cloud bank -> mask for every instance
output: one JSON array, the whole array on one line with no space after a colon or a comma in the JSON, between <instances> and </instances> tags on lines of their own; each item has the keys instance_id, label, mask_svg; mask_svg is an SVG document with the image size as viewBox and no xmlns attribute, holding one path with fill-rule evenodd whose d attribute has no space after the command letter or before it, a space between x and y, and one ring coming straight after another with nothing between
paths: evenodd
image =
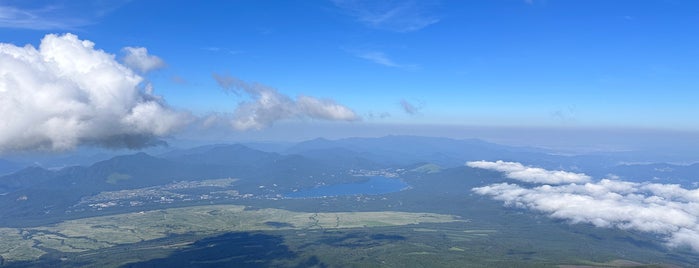
<instances>
[{"instance_id":1,"label":"cloud bank","mask_svg":"<svg viewBox=\"0 0 699 268\"><path fill-rule=\"evenodd\" d=\"M619 180L603 179L597 182L589 182L582 184L571 183L559 185L544 185L533 187L525 187L517 184L505 183L493 184L472 189L475 193L492 197L497 200L504 201L506 205L529 209L545 213L554 218L568 220L572 223L590 223L597 227L629 229L657 234L663 237L669 247L688 247L699 253L699 189L689 190L674 184L642 183L628 182ZM487 162L480 161L473 166L506 172L511 169L520 170L521 163ZM534 172L541 174L545 178L537 181L546 181L551 171L544 170L545 172Z\"/></svg>"},{"instance_id":2,"label":"cloud bank","mask_svg":"<svg viewBox=\"0 0 699 268\"><path fill-rule=\"evenodd\" d=\"M570 183L577 183L588 182L591 178L585 174L562 171L551 171L540 168L530 167L525 166L519 163L513 162L495 161L497 162L479 161L473 161L466 164L468 167L487 169L502 172L509 178L525 182L534 183L559 184Z\"/></svg>"},{"instance_id":3,"label":"cloud bank","mask_svg":"<svg viewBox=\"0 0 699 268\"><path fill-rule=\"evenodd\" d=\"M144 87L142 78L129 68L115 60L115 56L94 48L94 43L71 34L59 35L48 34L43 38L38 48L28 45L22 47L0 42L0 151L41 149L50 150L66 150L81 144L95 144L103 146L136 147L151 145L157 142L157 138L167 135L188 121L189 115L169 108L159 97L151 94L152 88L148 85ZM153 59L143 49L145 59ZM145 65L146 70L153 65Z\"/></svg>"},{"instance_id":4,"label":"cloud bank","mask_svg":"<svg viewBox=\"0 0 699 268\"><path fill-rule=\"evenodd\" d=\"M213 74L214 78L223 89L238 95L246 95L250 100L240 102L232 115L231 123L234 128L239 130L262 129L271 125L275 122L286 119L297 118L306 118L336 121L355 121L360 119L354 111L347 107L328 99L319 99L308 96L300 96L295 100L287 96L280 93L275 89L258 83L248 83L232 76Z\"/></svg>"}]
</instances>

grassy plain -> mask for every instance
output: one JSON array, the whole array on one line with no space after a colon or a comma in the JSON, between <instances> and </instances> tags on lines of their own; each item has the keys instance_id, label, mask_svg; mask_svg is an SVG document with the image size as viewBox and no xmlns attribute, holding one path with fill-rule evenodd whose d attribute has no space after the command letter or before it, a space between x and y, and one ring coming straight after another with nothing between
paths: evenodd
<instances>
[{"instance_id":1,"label":"grassy plain","mask_svg":"<svg viewBox=\"0 0 699 268\"><path fill-rule=\"evenodd\" d=\"M55 225L30 228L1 228L0 234L4 241L0 245L0 254L7 262L37 259L49 251L68 252L80 252L164 238L172 235L185 234L212 235L221 233L272 230L309 230L318 229L322 230L367 227L394 226L424 223L437 223L461 221L458 217L449 215L426 213L395 212L391 211L369 212L310 213L268 208L248 211L245 206L233 205L212 205L137 212L64 221Z\"/></svg>"}]
</instances>

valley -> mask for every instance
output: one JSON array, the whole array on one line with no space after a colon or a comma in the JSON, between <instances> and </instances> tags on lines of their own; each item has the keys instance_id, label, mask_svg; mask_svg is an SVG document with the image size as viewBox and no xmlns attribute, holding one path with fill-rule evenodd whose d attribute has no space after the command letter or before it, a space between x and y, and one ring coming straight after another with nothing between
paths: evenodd
<instances>
[{"instance_id":1,"label":"valley","mask_svg":"<svg viewBox=\"0 0 699 268\"><path fill-rule=\"evenodd\" d=\"M160 156L141 153L119 156L87 166L70 167L58 170L27 169L0 178L0 186L10 190L0 197L0 235L3 239L0 252L5 267L56 266L144 267L181 265L206 267L226 263L239 266L334 267L351 263L356 267L377 267L384 266L423 267L428 266L459 267L466 263L474 267L511 266L528 267L690 267L699 261L699 255L685 247L669 247L659 236L631 229L601 228L585 223L574 223L506 204L477 193L472 189L514 181L505 173L448 163L474 160L479 149L485 155L504 155L546 166L552 161L576 165L580 158L556 156L502 147L446 140L451 145L435 146L433 139L410 138L410 145L418 149L423 142L436 150L467 151L465 155L440 155L402 153L404 163L381 162L397 153L355 144L347 149L331 149L340 144L311 145L308 152L296 147L293 154L263 152L238 145L223 145L174 151ZM589 170L604 169L602 165L595 167L588 163Z\"/></svg>"}]
</instances>

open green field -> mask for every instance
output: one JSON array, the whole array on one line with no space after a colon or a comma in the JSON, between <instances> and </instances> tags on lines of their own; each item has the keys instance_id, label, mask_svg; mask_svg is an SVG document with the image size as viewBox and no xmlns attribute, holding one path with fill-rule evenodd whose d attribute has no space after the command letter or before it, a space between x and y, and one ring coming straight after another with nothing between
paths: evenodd
<instances>
[{"instance_id":1,"label":"open green field","mask_svg":"<svg viewBox=\"0 0 699 268\"><path fill-rule=\"evenodd\" d=\"M428 213L415 213L386 211L374 212L305 213L272 208L253 210L246 210L245 206L231 205L212 205L138 212L65 221L56 225L30 228L0 228L0 235L3 239L0 248L0 254L6 262L35 260L48 252L80 252L159 239L178 234L194 234L203 236L231 232L239 232L273 230L319 230L367 227L394 226L424 223L438 223L463 221L456 216Z\"/></svg>"},{"instance_id":2,"label":"open green field","mask_svg":"<svg viewBox=\"0 0 699 268\"><path fill-rule=\"evenodd\" d=\"M617 259L612 255L605 258L592 258L570 252L543 249L557 244L533 245L521 239L512 239L512 234L495 229L453 215L388 211L376 212L338 212L312 213L270 208L253 210L241 205L208 205L138 212L65 221L55 225L29 228L1 228L0 235L3 239L0 250L5 265L21 267L49 266L54 267L88 266L93 267L218 267L222 266L247 267L461 267L465 265L471 267L676 267L669 265L652 265Z\"/></svg>"}]
</instances>

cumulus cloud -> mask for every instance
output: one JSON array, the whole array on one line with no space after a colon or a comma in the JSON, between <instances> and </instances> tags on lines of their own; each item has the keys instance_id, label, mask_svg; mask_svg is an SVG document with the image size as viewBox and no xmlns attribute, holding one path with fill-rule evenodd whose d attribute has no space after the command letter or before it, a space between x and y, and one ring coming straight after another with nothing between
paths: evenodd
<instances>
[{"instance_id":1,"label":"cumulus cloud","mask_svg":"<svg viewBox=\"0 0 699 268\"><path fill-rule=\"evenodd\" d=\"M165 63L162 59L156 56L149 55L147 49L143 47L124 47L122 50L125 55L122 60L125 65L142 73L146 73L153 70L164 67Z\"/></svg>"},{"instance_id":2,"label":"cumulus cloud","mask_svg":"<svg viewBox=\"0 0 699 268\"><path fill-rule=\"evenodd\" d=\"M533 187L525 187L517 184L505 183L493 184L472 189L475 193L492 197L497 200L504 201L506 205L529 209L545 213L554 218L567 220L573 223L589 223L599 227L637 230L657 234L663 237L667 245L673 247L685 246L699 252L699 189L689 190L674 184L639 183L608 179L603 179L597 182L589 182L582 184L544 185Z\"/></svg>"},{"instance_id":3,"label":"cumulus cloud","mask_svg":"<svg viewBox=\"0 0 699 268\"><path fill-rule=\"evenodd\" d=\"M474 161L466 163L467 166L475 168L487 169L502 172L509 178L526 182L533 183L559 184L568 183L575 183L588 182L591 178L585 174L562 171L551 171L540 168L530 167L525 166L519 163L513 162L495 161L497 162L481 161Z\"/></svg>"},{"instance_id":4,"label":"cumulus cloud","mask_svg":"<svg viewBox=\"0 0 699 268\"><path fill-rule=\"evenodd\" d=\"M376 29L398 32L410 32L417 31L441 21L431 13L434 6L425 1L406 1L402 0L380 1L356 0L333 0L336 6L346 11L360 22L369 27Z\"/></svg>"},{"instance_id":5,"label":"cumulus cloud","mask_svg":"<svg viewBox=\"0 0 699 268\"><path fill-rule=\"evenodd\" d=\"M278 121L293 118L306 118L337 121L355 121L360 119L353 110L330 99L319 99L308 96L300 96L295 100L287 96L280 93L275 89L258 83L248 83L232 76L213 74L214 78L223 89L238 95L246 95L251 100L241 102L233 113L231 123L234 128L239 130L260 129L267 127Z\"/></svg>"},{"instance_id":6,"label":"cumulus cloud","mask_svg":"<svg viewBox=\"0 0 699 268\"><path fill-rule=\"evenodd\" d=\"M153 95L150 85L143 86L143 78L115 60L115 56L94 48L94 43L71 34L59 35L48 34L43 38L38 48L28 45L22 47L0 42L0 147L0 151L41 149L63 150L87 143L108 146L140 147L155 144L157 138L169 134L188 120L188 115L169 108L160 97Z\"/></svg>"}]
</instances>

